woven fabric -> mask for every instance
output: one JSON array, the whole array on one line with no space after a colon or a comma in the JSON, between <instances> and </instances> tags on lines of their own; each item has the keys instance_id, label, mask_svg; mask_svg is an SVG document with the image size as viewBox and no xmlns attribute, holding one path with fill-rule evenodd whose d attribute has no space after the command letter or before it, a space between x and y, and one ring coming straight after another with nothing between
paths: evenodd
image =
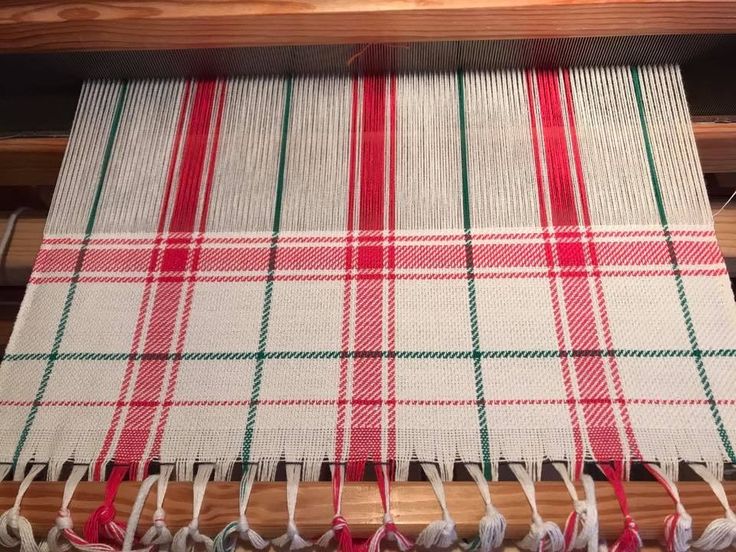
<instances>
[{"instance_id":1,"label":"woven fabric","mask_svg":"<svg viewBox=\"0 0 736 552\"><path fill-rule=\"evenodd\" d=\"M405 477L410 460L437 461L446 476L455 462L624 460L733 462L736 433L736 308L715 234L677 67L616 68L367 76L264 77L206 81L97 82L85 84L40 252L0 374L0 463L49 462L52 479L65 461L88 462L100 469L110 462L132 464L142 473L151 460L177 464L179 477L190 477L195 462L214 462L221 477L238 461L258 463L261 478L272 478L279 460L304 463L303 477L316 478L321 462L347 462L349 477L359 477L366 461L396 461L396 478Z\"/></svg>"}]
</instances>

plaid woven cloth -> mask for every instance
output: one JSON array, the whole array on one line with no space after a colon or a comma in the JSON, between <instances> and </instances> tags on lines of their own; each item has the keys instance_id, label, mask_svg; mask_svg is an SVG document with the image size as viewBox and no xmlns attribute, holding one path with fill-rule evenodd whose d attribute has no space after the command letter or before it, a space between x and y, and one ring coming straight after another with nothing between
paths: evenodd
<instances>
[{"instance_id":1,"label":"plaid woven cloth","mask_svg":"<svg viewBox=\"0 0 736 552\"><path fill-rule=\"evenodd\" d=\"M221 476L238 461L259 463L261 478L273 477L278 460L304 463L303 477L316 478L321 462L347 462L351 477L359 477L366 461L396 461L396 478L405 477L410 460L437 461L446 473L455 461L495 464L500 461L736 461L736 308L715 236L678 68L616 68L366 76L263 77L207 81L93 82L84 87L40 252L0 374L0 463L49 462L52 479L69 459L102 467L111 462L132 464L142 473L150 461L175 462L184 478L197 462L214 462Z\"/></svg>"}]
</instances>

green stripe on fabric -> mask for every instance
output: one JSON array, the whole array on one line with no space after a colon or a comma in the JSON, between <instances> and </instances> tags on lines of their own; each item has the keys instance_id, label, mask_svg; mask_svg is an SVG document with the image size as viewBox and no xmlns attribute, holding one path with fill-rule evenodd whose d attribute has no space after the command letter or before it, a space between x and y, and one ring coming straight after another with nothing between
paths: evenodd
<instances>
[{"instance_id":1,"label":"green stripe on fabric","mask_svg":"<svg viewBox=\"0 0 736 552\"><path fill-rule=\"evenodd\" d=\"M477 311L477 305L471 233L470 201L468 167L468 155L465 104L464 76L462 69L458 69L457 75L459 121L462 189L463 220L465 236L465 249L468 287L468 297L475 387L481 448L483 460L483 470L486 477L491 477L490 447L485 404L485 399Z\"/></svg>"},{"instance_id":2,"label":"green stripe on fabric","mask_svg":"<svg viewBox=\"0 0 736 552\"><path fill-rule=\"evenodd\" d=\"M652 187L660 220L671 261L679 301L686 329L697 371L705 396L709 403L710 412L727 455L731 462L736 462L736 454L718 408L702 357L687 297L683 279L679 268L676 254L668 226L668 222L659 180L654 159L644 105L639 70L636 66L630 67L635 94L640 123L644 140Z\"/></svg>"},{"instance_id":3,"label":"green stripe on fabric","mask_svg":"<svg viewBox=\"0 0 736 552\"><path fill-rule=\"evenodd\" d=\"M354 351L279 351L258 353L258 351L235 351L172 353L155 354L149 353L110 353L74 352L58 353L55 357L57 361L97 361L102 362L154 360L210 361L229 360L256 360L260 358L267 360L323 360L372 356L412 360L443 360L472 359L475 353L484 359L539 359L569 357L586 357L593 356L623 358L650 358L654 359L699 357L706 358L736 358L736 349L709 349L694 351L690 349L655 349L649 350L627 349L610 350L509 350L453 351L414 351L408 350L390 351L386 350L365 352ZM3 358L3 362L44 361L50 358L50 353L10 353Z\"/></svg>"},{"instance_id":4,"label":"green stripe on fabric","mask_svg":"<svg viewBox=\"0 0 736 552\"><path fill-rule=\"evenodd\" d=\"M50 354L48 356L46 365L38 386L33 405L29 411L14 452L12 464L14 470L34 422L38 411L38 404L42 401L59 354L59 350L66 330L84 259L86 249L89 243L94 226L104 185L107 175L113 148L119 127L129 83L125 82L120 87L104 151L98 180L95 190L86 225L85 232L65 300Z\"/></svg>"},{"instance_id":5,"label":"green stripe on fabric","mask_svg":"<svg viewBox=\"0 0 736 552\"><path fill-rule=\"evenodd\" d=\"M246 463L250 461L251 450L264 367L266 356L266 349L273 291L277 247L281 213L286 162L286 154L291 108L292 86L292 76L287 76L285 83L285 96L282 120L281 142L280 146L278 171L275 195L274 216L269 254L268 270L265 288L259 336L258 348L251 392L250 404L247 415L246 424L242 447L242 462Z\"/></svg>"}]
</instances>

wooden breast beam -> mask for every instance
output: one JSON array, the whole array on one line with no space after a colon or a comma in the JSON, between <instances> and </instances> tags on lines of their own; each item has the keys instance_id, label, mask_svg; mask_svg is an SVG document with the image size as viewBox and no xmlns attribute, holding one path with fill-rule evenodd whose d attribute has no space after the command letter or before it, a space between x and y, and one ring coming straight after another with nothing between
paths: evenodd
<instances>
[{"instance_id":1,"label":"wooden breast beam","mask_svg":"<svg viewBox=\"0 0 736 552\"><path fill-rule=\"evenodd\" d=\"M398 528L415 537L428 523L442 516L429 482L401 482L392 484L392 509ZM634 482L626 484L629 505L644 540L657 541L663 537L663 519L674 511L673 503L660 485L654 482ZM284 533L287 521L285 483L256 483L251 494L247 514L250 525L268 539ZM382 514L376 482L346 483L343 496L343 513L355 538L369 537L381 523ZM301 483L299 490L296 521L303 536L314 539L328 529L333 515L330 483ZM238 482L213 482L208 485L200 520L200 531L212 537L229 523L238 518ZM53 525L64 486L63 482L38 482L31 485L22 502L21 512L31 523L37 536L42 538ZM461 537L472 538L477 534L479 520L484 512L484 506L474 482L454 482L445 484L448 506ZM494 504L507 520L507 540L519 540L528 532L531 513L517 482L495 482L489 484ZM708 523L723 516L723 510L707 485L697 482L679 482L678 487L682 502L693 519L694 534L699 536ZM545 481L536 484L538 506L542 517L563 526L572 507L570 499L562 483ZM171 482L164 505L168 527L174 529L186 526L192 518L192 483ZM613 541L621 531L623 519L611 485L607 482L596 482L596 492L602 538ZM104 494L104 483L82 482L76 491L70 509L78 527L100 505ZM121 487L115 503L120 520L127 520L140 483L126 481ZM11 508L19 484L7 482L0 485L0 512ZM155 507L155 491L147 499L138 530L141 535L150 525ZM731 503L736 502L736 482L724 482ZM579 487L580 497L585 495Z\"/></svg>"},{"instance_id":2,"label":"wooden breast beam","mask_svg":"<svg viewBox=\"0 0 736 552\"><path fill-rule=\"evenodd\" d=\"M91 0L69 3L52 0L6 0L0 6L0 52L29 52L99 50L125 50L354 43L366 42L377 43L420 41L641 35L731 33L736 31L736 2L720 0L435 0L297 0L288 2L241 0L206 2L191 0Z\"/></svg>"}]
</instances>

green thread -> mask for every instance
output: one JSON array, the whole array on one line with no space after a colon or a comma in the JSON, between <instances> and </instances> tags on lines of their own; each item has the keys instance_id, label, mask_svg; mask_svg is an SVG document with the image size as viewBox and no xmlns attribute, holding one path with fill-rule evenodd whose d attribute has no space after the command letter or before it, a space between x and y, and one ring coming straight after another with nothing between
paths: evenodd
<instances>
[{"instance_id":1,"label":"green thread","mask_svg":"<svg viewBox=\"0 0 736 552\"><path fill-rule=\"evenodd\" d=\"M74 272L71 279L56 332L51 351L47 358L47 363L39 383L33 404L30 409L15 449L12 461L13 468L15 468L37 414L39 406L43 398L56 362L59 356L59 351L66 329L83 263L85 254L95 222L104 184L106 179L113 148L119 127L120 121L127 92L128 85L125 81L121 86L116 103L101 165L100 172L85 230L76 263Z\"/></svg>"},{"instance_id":2,"label":"green thread","mask_svg":"<svg viewBox=\"0 0 736 552\"><path fill-rule=\"evenodd\" d=\"M246 427L243 440L242 451L242 461L245 463L249 462L257 412L258 401L260 394L264 366L266 357L265 352L267 341L270 318L278 239L286 164L286 155L291 106L292 86L292 76L287 76L285 83L285 95L278 169L274 211L274 218L269 253L269 260L262 312L257 355L251 391L251 398L246 420Z\"/></svg>"},{"instance_id":3,"label":"green thread","mask_svg":"<svg viewBox=\"0 0 736 552\"><path fill-rule=\"evenodd\" d=\"M672 241L652 149L646 117L638 67L631 66L631 72L639 116L646 152L652 187L659 216L670 258L680 305L697 372L706 398L709 403L710 411L725 450L732 463L736 461L736 455L724 424L704 365L687 298L683 279L679 269L677 257Z\"/></svg>"},{"instance_id":4,"label":"green thread","mask_svg":"<svg viewBox=\"0 0 736 552\"><path fill-rule=\"evenodd\" d=\"M354 351L326 351L274 351L270 352L246 351L196 352L154 354L138 353L133 354L127 353L66 352L55 355L56 361L94 361L98 362L154 359L158 360L207 361L256 360L260 358L267 360L324 360L360 357L361 353ZM536 359L595 356L621 358L685 358L699 356L703 358L729 358L736 357L736 349L708 349L696 351L689 349L617 349L609 350L481 350L476 353L483 359ZM363 357L368 354L388 358L415 360L452 360L473 358L474 351L416 351L406 350L392 351L377 351L363 352ZM51 353L8 353L2 362L43 361L50 359Z\"/></svg>"},{"instance_id":5,"label":"green thread","mask_svg":"<svg viewBox=\"0 0 736 552\"><path fill-rule=\"evenodd\" d=\"M491 477L490 446L485 405L485 401L478 321L471 232L471 226L467 146L464 80L462 69L458 69L457 74L459 121L462 188L462 202L468 289L468 296L474 378L477 406L477 413L480 435L481 450L483 457L483 470L486 477Z\"/></svg>"}]
</instances>

